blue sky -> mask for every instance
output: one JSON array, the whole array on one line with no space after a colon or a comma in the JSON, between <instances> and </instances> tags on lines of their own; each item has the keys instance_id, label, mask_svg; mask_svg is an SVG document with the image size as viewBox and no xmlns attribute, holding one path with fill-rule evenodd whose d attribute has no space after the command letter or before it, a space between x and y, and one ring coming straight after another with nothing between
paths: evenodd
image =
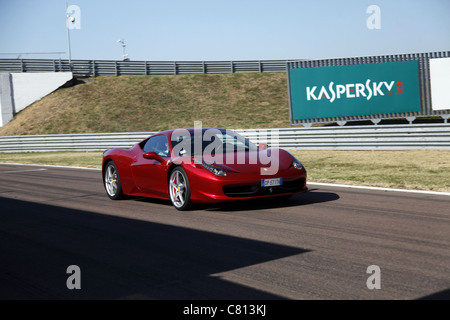
<instances>
[{"instance_id":1,"label":"blue sky","mask_svg":"<svg viewBox=\"0 0 450 320\"><path fill-rule=\"evenodd\" d=\"M341 0L319 0L315 1L287 0L268 1L264 0L191 0L187 1L175 0L156 1L150 0L111 0L107 1L93 0L69 0L68 5L77 5L81 11L80 29L70 31L72 59L122 60L122 48L116 40L123 38L127 46L126 50L131 60L185 60L230 60L313 59L438 51L450 51L450 0ZM60 55L22 55L22 58L68 58L68 46L65 10L66 0L0 0L0 53L55 52L66 52ZM370 15L366 11L370 5L377 5L381 11L381 29L369 30L365 24ZM17 55L0 55L0 58L16 58Z\"/></svg>"}]
</instances>

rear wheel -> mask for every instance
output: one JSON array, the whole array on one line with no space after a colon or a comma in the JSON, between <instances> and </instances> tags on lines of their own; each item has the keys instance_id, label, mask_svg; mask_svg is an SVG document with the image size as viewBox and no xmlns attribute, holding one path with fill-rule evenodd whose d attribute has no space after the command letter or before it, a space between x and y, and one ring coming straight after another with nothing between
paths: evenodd
<instances>
[{"instance_id":1,"label":"rear wheel","mask_svg":"<svg viewBox=\"0 0 450 320\"><path fill-rule=\"evenodd\" d=\"M190 197L191 192L190 191L190 187L187 175L183 168L177 166L171 173L169 179L169 191L170 199L173 205L176 209L181 211L186 210L190 208L192 204Z\"/></svg>"},{"instance_id":2,"label":"rear wheel","mask_svg":"<svg viewBox=\"0 0 450 320\"><path fill-rule=\"evenodd\" d=\"M123 194L119 176L117 168L113 161L110 161L106 166L104 172L104 182L106 191L109 198L113 200L117 200L123 197Z\"/></svg>"}]
</instances>

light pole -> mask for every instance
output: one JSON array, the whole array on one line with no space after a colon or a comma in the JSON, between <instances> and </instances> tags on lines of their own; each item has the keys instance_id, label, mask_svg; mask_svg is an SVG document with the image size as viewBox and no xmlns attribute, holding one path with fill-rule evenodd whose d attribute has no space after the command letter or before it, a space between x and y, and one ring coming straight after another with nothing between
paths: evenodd
<instances>
[{"instance_id":1,"label":"light pole","mask_svg":"<svg viewBox=\"0 0 450 320\"><path fill-rule=\"evenodd\" d=\"M69 24L75 22L75 18L73 15L69 15L68 10L68 4L66 0L66 23L67 31L68 47L69 65L70 70L72 70L71 56L71 52L70 35L70 31Z\"/></svg>"},{"instance_id":2,"label":"light pole","mask_svg":"<svg viewBox=\"0 0 450 320\"><path fill-rule=\"evenodd\" d=\"M121 43L121 45L123 49L123 61L129 61L128 54L127 55L125 51L126 45L124 41L124 39L120 39L116 41L119 43Z\"/></svg>"}]
</instances>

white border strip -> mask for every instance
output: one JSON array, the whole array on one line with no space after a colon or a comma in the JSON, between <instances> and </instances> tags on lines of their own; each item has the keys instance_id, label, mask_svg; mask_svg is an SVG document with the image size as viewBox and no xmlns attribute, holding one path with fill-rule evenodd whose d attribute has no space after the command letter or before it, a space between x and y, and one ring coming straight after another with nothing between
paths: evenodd
<instances>
[{"instance_id":1,"label":"white border strip","mask_svg":"<svg viewBox=\"0 0 450 320\"><path fill-rule=\"evenodd\" d=\"M354 185L336 184L329 183L311 182L307 182L307 185L313 185L333 187L348 188L360 189L380 191L398 192L413 193L436 195L450 196L450 192L441 192L420 190L398 189L393 188L389 188L375 187ZM17 163L4 163L0 162L0 165L9 165L26 166L45 167L56 168L77 169L98 171L102 170L98 168L92 168L72 166L50 165L29 164Z\"/></svg>"},{"instance_id":2,"label":"white border strip","mask_svg":"<svg viewBox=\"0 0 450 320\"><path fill-rule=\"evenodd\" d=\"M369 190L382 191L398 192L413 193L417 193L435 195L439 195L450 196L450 192L438 192L434 191L418 190L401 189L389 188L378 187L362 186L355 185L335 184L327 183L311 182L307 182L307 184L323 186L336 187L348 188L361 189Z\"/></svg>"},{"instance_id":3,"label":"white border strip","mask_svg":"<svg viewBox=\"0 0 450 320\"><path fill-rule=\"evenodd\" d=\"M20 173L30 172L45 171L49 169L43 168L38 168L36 169L19 170L7 171L0 171L1 174L5 174Z\"/></svg>"},{"instance_id":4,"label":"white border strip","mask_svg":"<svg viewBox=\"0 0 450 320\"><path fill-rule=\"evenodd\" d=\"M53 165L35 164L14 163L6 163L0 162L0 165L7 165L26 166L45 167L54 168L58 168L75 169L92 170L101 171L101 169L97 168L79 167L75 166L71 166Z\"/></svg>"}]
</instances>

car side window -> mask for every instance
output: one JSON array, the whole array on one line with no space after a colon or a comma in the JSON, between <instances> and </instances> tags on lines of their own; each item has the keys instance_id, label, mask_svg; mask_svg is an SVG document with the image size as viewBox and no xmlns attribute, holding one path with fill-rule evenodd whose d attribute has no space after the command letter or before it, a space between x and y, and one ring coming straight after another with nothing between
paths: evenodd
<instances>
[{"instance_id":1,"label":"car side window","mask_svg":"<svg viewBox=\"0 0 450 320\"><path fill-rule=\"evenodd\" d=\"M147 141L144 146L143 151L146 152L154 152L160 156L163 157L169 157L170 155L168 145L168 141L165 135L158 135L147 140Z\"/></svg>"}]
</instances>

